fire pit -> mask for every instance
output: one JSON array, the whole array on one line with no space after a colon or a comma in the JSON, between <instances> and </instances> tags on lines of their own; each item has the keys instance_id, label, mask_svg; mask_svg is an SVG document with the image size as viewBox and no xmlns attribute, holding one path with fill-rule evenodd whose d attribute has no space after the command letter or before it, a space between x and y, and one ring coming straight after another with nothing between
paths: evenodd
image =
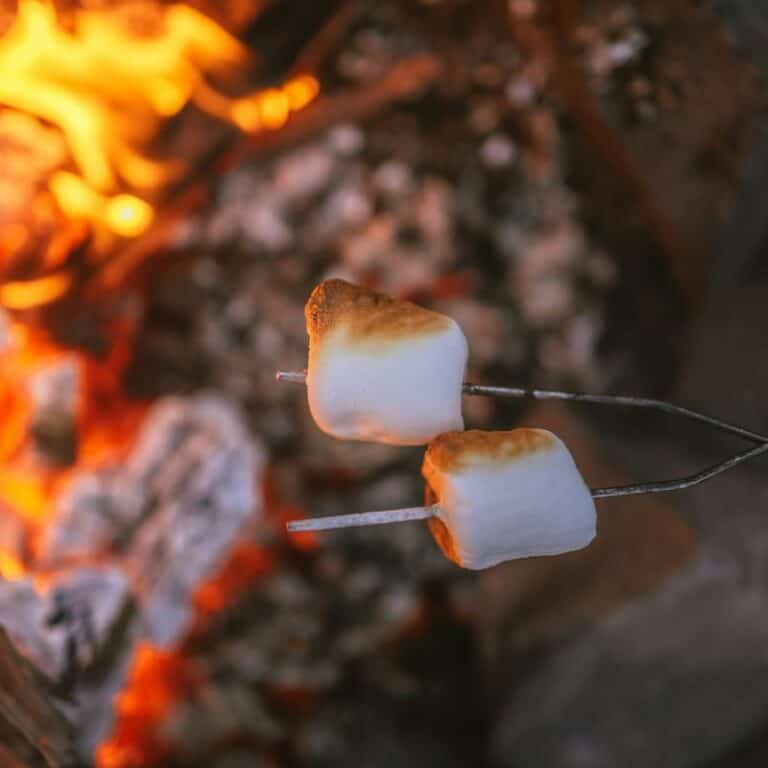
<instances>
[{"instance_id":1,"label":"fire pit","mask_svg":"<svg viewBox=\"0 0 768 768\"><path fill-rule=\"evenodd\" d=\"M471 341L470 379L607 391L631 380L638 395L661 387L687 311L696 304L699 276L687 258L688 224L648 194L642 163L649 151L637 133L660 121L679 129L664 58L661 3L596 3L574 21L562 2L551 13L533 1L479 7L466 3L243 2L55 2L22 0L0 13L0 623L0 669L25 716L21 725L0 696L0 761L3 765L120 768L277 766L480 765L495 702L478 581L445 561L421 524L316 537L286 534L285 523L298 517L413 505L421 501L417 451L334 441L313 429L301 392L274 384L274 371L306 366L303 302L318 279L337 275L432 307L457 319ZM467 404L467 420L481 429L513 423L522 407L475 398ZM716 209L732 189L732 166L711 147L713 171L704 203ZM746 77L721 122L732 121L754 93ZM570 64L562 56L562 36L573 33L576 47ZM594 157L598 178L584 170Z\"/></svg>"}]
</instances>

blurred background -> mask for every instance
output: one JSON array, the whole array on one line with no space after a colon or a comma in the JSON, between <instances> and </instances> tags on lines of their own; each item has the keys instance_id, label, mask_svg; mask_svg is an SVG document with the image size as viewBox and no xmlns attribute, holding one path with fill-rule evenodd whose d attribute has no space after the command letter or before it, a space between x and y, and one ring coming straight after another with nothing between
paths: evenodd
<instances>
[{"instance_id":1,"label":"blurred background","mask_svg":"<svg viewBox=\"0 0 768 768\"><path fill-rule=\"evenodd\" d=\"M664 397L762 432L768 431L768 225L767 8L748 0L412 0L222 1L20 0L0 4L0 764L14 768L235 768L424 766L508 768L737 768L768 765L768 478L761 458L687 492L601 501L597 540L585 551L466 573L444 559L421 523L289 537L284 524L294 518L419 504L421 450L335 441L313 426L302 388L274 382L275 370L306 367L303 304L318 281L335 275L454 316L469 337L471 382ZM562 436L591 486L676 477L714 463L744 447L737 441L675 419L601 408L465 398L465 420L471 428L547 427Z\"/></svg>"}]
</instances>

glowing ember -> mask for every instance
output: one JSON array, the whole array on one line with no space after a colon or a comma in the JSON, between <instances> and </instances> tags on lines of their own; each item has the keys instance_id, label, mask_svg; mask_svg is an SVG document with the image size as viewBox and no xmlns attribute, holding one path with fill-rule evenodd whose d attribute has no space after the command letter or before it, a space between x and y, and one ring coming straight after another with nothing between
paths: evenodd
<instances>
[{"instance_id":1,"label":"glowing ember","mask_svg":"<svg viewBox=\"0 0 768 768\"><path fill-rule=\"evenodd\" d=\"M11 325L8 344L0 353L0 403L4 416L3 428L0 432L0 500L25 521L32 537L30 543L33 555L51 510L51 501L73 472L101 465L124 455L132 444L146 410L146 404L128 402L121 392L122 373L129 362L133 328L129 322L114 322L111 331L112 346L106 359L98 360L85 354L62 351L43 333L18 324ZM29 438L34 410L30 386L36 374L49 367L58 365L71 358L79 373L80 385L74 394L78 450L76 466L64 470L42 465L31 459ZM0 573L10 579L24 572L23 564L10 560L0 549Z\"/></svg>"},{"instance_id":2,"label":"glowing ember","mask_svg":"<svg viewBox=\"0 0 768 768\"><path fill-rule=\"evenodd\" d=\"M302 76L286 83L283 90L287 97L290 110L295 111L302 109L314 100L319 92L319 84L317 80L310 76Z\"/></svg>"},{"instance_id":3,"label":"glowing ember","mask_svg":"<svg viewBox=\"0 0 768 768\"><path fill-rule=\"evenodd\" d=\"M237 547L232 553L229 560L217 575L202 586L195 595L193 600L197 613L203 616L217 613L233 603L259 578L270 571L274 564L274 557L272 553L253 544L246 542Z\"/></svg>"},{"instance_id":4,"label":"glowing ember","mask_svg":"<svg viewBox=\"0 0 768 768\"><path fill-rule=\"evenodd\" d=\"M142 645L137 649L126 690L117 697L118 726L112 739L98 748L96 755L96 765L100 768L128 768L132 766L161 764L167 752L158 725L170 712L176 702L193 693L201 684L201 677L190 662L180 653L159 650L149 645Z\"/></svg>"},{"instance_id":5,"label":"glowing ember","mask_svg":"<svg viewBox=\"0 0 768 768\"><path fill-rule=\"evenodd\" d=\"M0 41L0 103L57 126L65 136L77 174L58 172L51 177L50 189L61 209L73 217L84 217L123 237L134 237L144 232L154 217L150 206L140 198L118 193L124 186L147 192L157 188L179 173L180 164L149 160L139 149L155 136L163 120L179 112L189 101L218 118L230 121L247 131L280 128L291 113L306 106L318 92L316 79L300 75L279 88L241 98L229 98L216 90L208 78L225 76L246 67L252 58L249 50L216 23L198 11L183 4L159 5L127 4L110 11L76 10L65 28L50 0L21 0L14 22Z\"/></svg>"},{"instance_id":6,"label":"glowing ember","mask_svg":"<svg viewBox=\"0 0 768 768\"><path fill-rule=\"evenodd\" d=\"M182 651L163 651L149 644L143 644L137 649L125 688L116 699L116 725L110 738L99 746L96 755L97 768L131 768L135 766L163 765L167 751L163 739L163 723L178 703L193 696L203 682L202 676L193 663ZM205 617L221 611L234 602L249 588L274 567L274 554L251 543L245 542L233 550L228 561L221 570L198 590L193 600L198 619L205 621Z\"/></svg>"},{"instance_id":7,"label":"glowing ember","mask_svg":"<svg viewBox=\"0 0 768 768\"><path fill-rule=\"evenodd\" d=\"M165 121L190 104L247 132L276 130L316 98L320 86L314 77L300 74L277 87L235 98L219 92L212 82L230 82L251 63L251 51L212 20L187 5L135 2L104 9L79 9L60 17L52 0L19 0L17 13L0 41L0 126L6 144L0 146L0 165L14 172L0 182L0 307L22 313L57 302L77 288L81 265L71 256L76 247L83 252L84 271L106 255L102 244L145 234L157 215L150 201L184 169L182 161L150 159L146 152ZM145 403L130 403L122 392L123 373L130 362L135 318L114 315L103 329L110 348L104 359L60 349L45 332L10 320L4 347L0 344L0 503L23 534L23 547L5 542L0 550L0 578L11 580L32 576L38 592L45 591L50 574L29 564L41 561L43 534L61 490L78 473L121 459L131 447L146 411ZM182 652L164 652L146 644L137 649L125 689L117 698L117 721L113 736L97 750L98 768L162 764L166 758L160 726L173 705L201 686L201 676ZM65 424L77 446L65 467L44 463L36 453L38 440L35 380L56 366L74 371ZM193 594L194 615L200 620L225 608L274 565L270 553L249 543L234 550L229 562Z\"/></svg>"}]
</instances>

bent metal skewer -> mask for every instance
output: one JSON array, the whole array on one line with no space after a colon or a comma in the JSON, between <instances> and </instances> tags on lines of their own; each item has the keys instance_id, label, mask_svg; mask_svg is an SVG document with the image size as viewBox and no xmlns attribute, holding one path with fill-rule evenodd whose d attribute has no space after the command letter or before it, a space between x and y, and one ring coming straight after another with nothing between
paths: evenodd
<instances>
[{"instance_id":1,"label":"bent metal skewer","mask_svg":"<svg viewBox=\"0 0 768 768\"><path fill-rule=\"evenodd\" d=\"M706 424L723 432L737 436L754 443L754 447L696 473L680 478L613 487L590 489L594 499L682 490L706 481L748 460L768 452L768 436L723 421L714 417L664 401L640 397L576 393L528 388L481 385L465 382L462 387L464 395L506 398L529 398L539 400L559 400L625 407L638 407L680 416ZM287 525L289 531L304 531L380 524L425 519L436 516L437 506L428 506L344 515L293 521ZM276 374L277 381L301 384L306 384L306 371L281 371Z\"/></svg>"}]
</instances>

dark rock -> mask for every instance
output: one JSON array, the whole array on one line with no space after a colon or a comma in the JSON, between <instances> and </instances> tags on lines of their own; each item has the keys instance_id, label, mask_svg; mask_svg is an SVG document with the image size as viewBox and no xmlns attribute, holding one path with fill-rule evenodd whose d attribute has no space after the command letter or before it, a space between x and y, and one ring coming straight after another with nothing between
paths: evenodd
<instances>
[{"instance_id":1,"label":"dark rock","mask_svg":"<svg viewBox=\"0 0 768 768\"><path fill-rule=\"evenodd\" d=\"M536 767L603 766L678 768L717 764L720 756L765 727L768 692L760 683L768 674L768 531L765 522L768 494L764 457L674 496L677 509L699 530L700 544L692 560L652 595L630 600L611 615L589 623L544 657L504 697L505 703L495 729L493 753L500 766ZM736 292L715 293L690 334L695 341L686 351L678 400L697 405L712 414L740 419L745 426L759 429L768 412L764 395L768 380L762 367L767 284L752 283ZM643 417L604 434L613 455L646 477L669 477L695 471L736 451L732 440L677 420L665 431L650 431L655 422ZM659 549L668 542L656 522L648 533L657 536Z\"/></svg>"},{"instance_id":2,"label":"dark rock","mask_svg":"<svg viewBox=\"0 0 768 768\"><path fill-rule=\"evenodd\" d=\"M694 767L750 733L761 721L768 706L768 691L756 682L768 676L768 621L768 591L764 577L748 574L754 565L765 562L768 540L763 535L752 541L750 561L715 541L704 544L695 560L656 594L631 604L569 643L536 668L508 699L498 721L492 751L500 766L537 767L605 766L677 768ZM763 504L768 503L768 493L763 493Z\"/></svg>"}]
</instances>

